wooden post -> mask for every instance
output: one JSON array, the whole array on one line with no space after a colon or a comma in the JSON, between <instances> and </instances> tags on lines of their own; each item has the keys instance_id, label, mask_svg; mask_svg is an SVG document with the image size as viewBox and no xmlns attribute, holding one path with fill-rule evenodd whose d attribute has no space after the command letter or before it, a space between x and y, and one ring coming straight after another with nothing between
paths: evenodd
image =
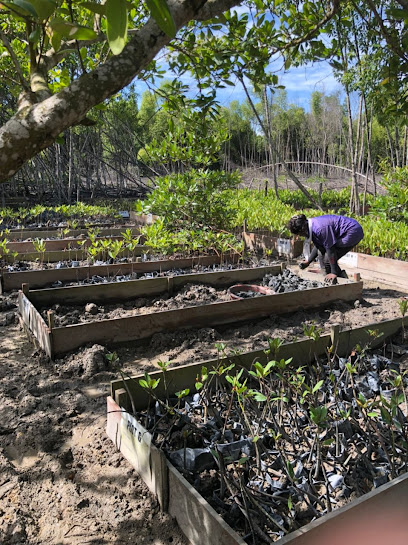
<instances>
[{"instance_id":1,"label":"wooden post","mask_svg":"<svg viewBox=\"0 0 408 545\"><path fill-rule=\"evenodd\" d=\"M168 277L167 287L169 296L170 295L172 295L174 290L174 278L172 277Z\"/></svg>"},{"instance_id":2,"label":"wooden post","mask_svg":"<svg viewBox=\"0 0 408 545\"><path fill-rule=\"evenodd\" d=\"M339 341L340 327L337 323L331 327L330 332L330 336L332 344L333 352L334 355L337 351Z\"/></svg>"},{"instance_id":3,"label":"wooden post","mask_svg":"<svg viewBox=\"0 0 408 545\"><path fill-rule=\"evenodd\" d=\"M115 401L120 408L125 410L127 412L131 413L132 411L131 405L130 401L129 396L125 388L122 388L115 391Z\"/></svg>"},{"instance_id":4,"label":"wooden post","mask_svg":"<svg viewBox=\"0 0 408 545\"><path fill-rule=\"evenodd\" d=\"M287 264L283 262L281 264L281 273L283 273L283 271L287 268Z\"/></svg>"},{"instance_id":5,"label":"wooden post","mask_svg":"<svg viewBox=\"0 0 408 545\"><path fill-rule=\"evenodd\" d=\"M28 296L29 290L29 284L27 283L23 283L22 286L22 291L24 295Z\"/></svg>"},{"instance_id":6,"label":"wooden post","mask_svg":"<svg viewBox=\"0 0 408 545\"><path fill-rule=\"evenodd\" d=\"M48 325L49 329L52 330L55 326L55 314L53 310L49 310L47 311Z\"/></svg>"},{"instance_id":7,"label":"wooden post","mask_svg":"<svg viewBox=\"0 0 408 545\"><path fill-rule=\"evenodd\" d=\"M361 281L361 274L359 273L354 273L353 276L354 281L358 282Z\"/></svg>"}]
</instances>

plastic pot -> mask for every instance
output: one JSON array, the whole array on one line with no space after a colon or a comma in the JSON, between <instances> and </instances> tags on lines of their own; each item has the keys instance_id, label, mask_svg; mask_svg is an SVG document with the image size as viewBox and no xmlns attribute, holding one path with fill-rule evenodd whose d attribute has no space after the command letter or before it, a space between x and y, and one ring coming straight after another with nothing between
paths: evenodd
<instances>
[{"instance_id":1,"label":"plastic pot","mask_svg":"<svg viewBox=\"0 0 408 545\"><path fill-rule=\"evenodd\" d=\"M231 299L237 299L241 300L242 299L251 297L250 293L253 292L262 295L273 295L275 292L271 288L263 286L247 284L237 284L230 287L228 291L230 295ZM249 293L247 297L239 294Z\"/></svg>"}]
</instances>

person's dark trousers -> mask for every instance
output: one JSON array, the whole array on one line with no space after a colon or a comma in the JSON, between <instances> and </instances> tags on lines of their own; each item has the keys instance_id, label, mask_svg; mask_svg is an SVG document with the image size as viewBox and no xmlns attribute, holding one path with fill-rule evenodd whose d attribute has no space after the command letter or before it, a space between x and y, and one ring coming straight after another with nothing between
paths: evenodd
<instances>
[{"instance_id":1,"label":"person's dark trousers","mask_svg":"<svg viewBox=\"0 0 408 545\"><path fill-rule=\"evenodd\" d=\"M342 271L338 264L338 260L341 259L344 255L352 250L354 246L350 247L343 247L333 246L333 250L336 261L336 265L335 267L337 276L342 276ZM319 250L319 254L321 254L326 274L331 274L331 266L327 255L325 250Z\"/></svg>"}]
</instances>

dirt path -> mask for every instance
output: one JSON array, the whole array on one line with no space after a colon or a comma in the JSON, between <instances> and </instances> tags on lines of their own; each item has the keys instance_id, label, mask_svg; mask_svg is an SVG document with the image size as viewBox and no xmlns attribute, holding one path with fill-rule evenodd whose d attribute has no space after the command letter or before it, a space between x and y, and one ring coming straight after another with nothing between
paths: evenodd
<instances>
[{"instance_id":1,"label":"dirt path","mask_svg":"<svg viewBox=\"0 0 408 545\"><path fill-rule=\"evenodd\" d=\"M116 450L105 434L106 410L106 397L109 379L114 375L105 371L95 374L91 381L86 372L80 377L62 378L59 366L50 362L34 351L17 324L0 327L0 543L21 545L26 544L68 545L91 544L186 545L181 533L170 517L160 512L158 504L135 472ZM89 372L103 361L103 351L97 349L88 351Z\"/></svg>"}]
</instances>

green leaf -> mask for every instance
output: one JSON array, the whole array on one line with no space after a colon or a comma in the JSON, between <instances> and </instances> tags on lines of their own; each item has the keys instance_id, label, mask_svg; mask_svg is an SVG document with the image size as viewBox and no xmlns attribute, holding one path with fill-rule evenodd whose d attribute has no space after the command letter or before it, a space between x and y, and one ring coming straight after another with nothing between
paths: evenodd
<instances>
[{"instance_id":1,"label":"green leaf","mask_svg":"<svg viewBox=\"0 0 408 545\"><path fill-rule=\"evenodd\" d=\"M73 38L80 40L91 40L96 38L97 34L93 30L89 28L62 20L63 19L54 18L49 23L51 28L62 36L62 37Z\"/></svg>"},{"instance_id":2,"label":"green leaf","mask_svg":"<svg viewBox=\"0 0 408 545\"><path fill-rule=\"evenodd\" d=\"M75 32L71 34L71 36L78 40L92 40L96 38L97 37L97 33L91 29L87 27L81 26L77 26Z\"/></svg>"},{"instance_id":3,"label":"green leaf","mask_svg":"<svg viewBox=\"0 0 408 545\"><path fill-rule=\"evenodd\" d=\"M35 44L38 43L39 39L40 39L41 31L40 27L38 27L32 32L31 32L28 38L28 41Z\"/></svg>"},{"instance_id":4,"label":"green leaf","mask_svg":"<svg viewBox=\"0 0 408 545\"><path fill-rule=\"evenodd\" d=\"M106 4L107 32L108 40L111 51L115 55L120 54L126 43L128 19L127 16L127 6L125 0L107 0Z\"/></svg>"},{"instance_id":5,"label":"green leaf","mask_svg":"<svg viewBox=\"0 0 408 545\"><path fill-rule=\"evenodd\" d=\"M39 17L34 7L28 2L24 0L17 0L14 2L2 2L2 4L10 9L15 12L23 16L32 16L36 18Z\"/></svg>"},{"instance_id":6,"label":"green leaf","mask_svg":"<svg viewBox=\"0 0 408 545\"><path fill-rule=\"evenodd\" d=\"M94 13L100 14L101 15L105 15L106 13L106 6L101 4L99 4L92 2L83 2L78 5Z\"/></svg>"},{"instance_id":7,"label":"green leaf","mask_svg":"<svg viewBox=\"0 0 408 545\"><path fill-rule=\"evenodd\" d=\"M320 389L324 382L325 381L321 380L313 387L312 393L314 393L318 390Z\"/></svg>"},{"instance_id":8,"label":"green leaf","mask_svg":"<svg viewBox=\"0 0 408 545\"><path fill-rule=\"evenodd\" d=\"M33 5L35 9L38 14L39 19L46 20L53 14L57 7L57 4L51 0L27 0Z\"/></svg>"},{"instance_id":9,"label":"green leaf","mask_svg":"<svg viewBox=\"0 0 408 545\"><path fill-rule=\"evenodd\" d=\"M61 34L56 31L53 30L51 37L51 44L55 51L56 52L60 49L61 45L62 38Z\"/></svg>"},{"instance_id":10,"label":"green leaf","mask_svg":"<svg viewBox=\"0 0 408 545\"><path fill-rule=\"evenodd\" d=\"M149 9L152 16L162 31L166 33L170 38L174 38L176 34L176 29L174 21L167 4L166 0L146 0L146 3Z\"/></svg>"},{"instance_id":11,"label":"green leaf","mask_svg":"<svg viewBox=\"0 0 408 545\"><path fill-rule=\"evenodd\" d=\"M267 397L263 394L260 392L254 391L254 399L259 402L265 402L267 399Z\"/></svg>"}]
</instances>

